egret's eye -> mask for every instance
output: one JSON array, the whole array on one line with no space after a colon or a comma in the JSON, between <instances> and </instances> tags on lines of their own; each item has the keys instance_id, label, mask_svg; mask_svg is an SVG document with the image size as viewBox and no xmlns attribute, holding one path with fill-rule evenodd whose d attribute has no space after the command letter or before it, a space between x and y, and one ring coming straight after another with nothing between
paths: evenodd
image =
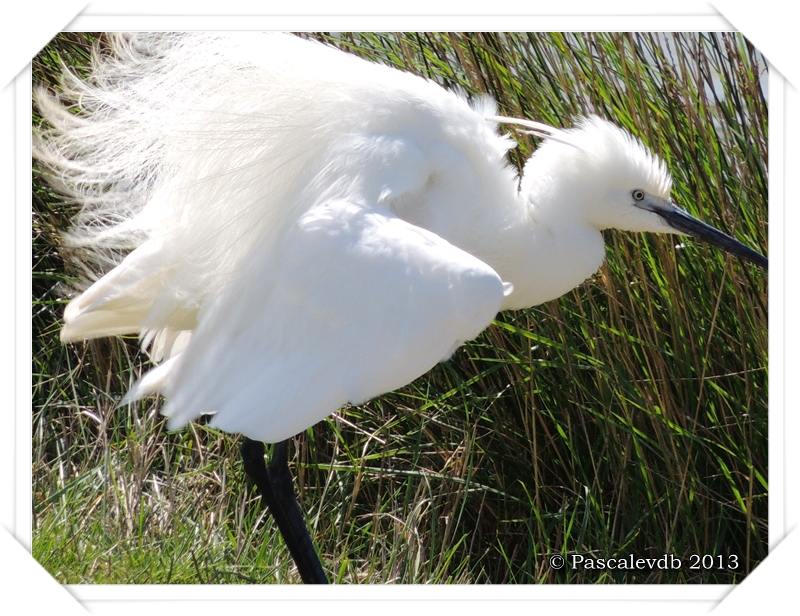
<instances>
[{"instance_id":1,"label":"egret's eye","mask_svg":"<svg viewBox=\"0 0 800 616\"><path fill-rule=\"evenodd\" d=\"M644 199L645 195L644 191L640 189L634 189L631 194L634 201L640 201Z\"/></svg>"}]
</instances>

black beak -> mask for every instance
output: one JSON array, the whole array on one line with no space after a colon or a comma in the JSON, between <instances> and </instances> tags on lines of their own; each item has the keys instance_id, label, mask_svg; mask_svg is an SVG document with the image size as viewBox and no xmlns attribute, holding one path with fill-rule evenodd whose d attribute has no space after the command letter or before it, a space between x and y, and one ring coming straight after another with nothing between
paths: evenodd
<instances>
[{"instance_id":1,"label":"black beak","mask_svg":"<svg viewBox=\"0 0 800 616\"><path fill-rule=\"evenodd\" d=\"M754 264L766 271L768 267L768 259L763 255L713 227L692 216L674 204L648 194L643 200L635 202L636 206L659 215L669 226L679 232L696 238L712 245L724 251Z\"/></svg>"}]
</instances>

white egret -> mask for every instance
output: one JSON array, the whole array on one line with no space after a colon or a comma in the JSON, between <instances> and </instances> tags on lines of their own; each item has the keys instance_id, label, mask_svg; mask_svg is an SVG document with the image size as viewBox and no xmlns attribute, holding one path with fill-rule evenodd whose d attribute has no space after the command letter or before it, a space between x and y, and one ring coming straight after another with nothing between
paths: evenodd
<instances>
[{"instance_id":1,"label":"white egret","mask_svg":"<svg viewBox=\"0 0 800 616\"><path fill-rule=\"evenodd\" d=\"M767 269L767 258L686 213L670 201L671 178L665 166L628 133L597 117L587 117L570 130L499 116L490 100L473 104L425 79L357 58L324 45L281 34L235 35L185 33L113 36L113 53L96 56L87 82L65 72L62 96L38 92L39 108L51 127L38 136L34 152L59 190L83 207L67 240L83 250L100 278L67 305L62 333L63 341L136 333L156 366L136 383L123 402L162 392L170 428L180 428L204 414L213 414L212 427L244 435L245 467L267 501L305 581L323 582L326 578L301 518L286 464L286 440L349 403L359 403L409 383L485 329L499 310L530 307L561 296L597 271L605 255L602 229L689 234ZM505 159L514 142L496 132L498 123L517 123L545 138L518 178ZM263 442L278 443L269 472L264 465Z\"/></svg>"}]
</instances>

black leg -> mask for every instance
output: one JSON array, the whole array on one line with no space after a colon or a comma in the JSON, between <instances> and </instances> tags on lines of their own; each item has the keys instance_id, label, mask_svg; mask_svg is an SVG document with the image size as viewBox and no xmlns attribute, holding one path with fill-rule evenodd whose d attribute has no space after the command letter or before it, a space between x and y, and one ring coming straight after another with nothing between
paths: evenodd
<instances>
[{"instance_id":1,"label":"black leg","mask_svg":"<svg viewBox=\"0 0 800 616\"><path fill-rule=\"evenodd\" d=\"M309 584L327 584L328 581L307 529L306 524L293 490L293 480L288 467L288 440L276 443L268 470L264 458L264 444L245 437L241 448L245 471L258 488L263 500L267 505L296 564L303 582Z\"/></svg>"}]
</instances>

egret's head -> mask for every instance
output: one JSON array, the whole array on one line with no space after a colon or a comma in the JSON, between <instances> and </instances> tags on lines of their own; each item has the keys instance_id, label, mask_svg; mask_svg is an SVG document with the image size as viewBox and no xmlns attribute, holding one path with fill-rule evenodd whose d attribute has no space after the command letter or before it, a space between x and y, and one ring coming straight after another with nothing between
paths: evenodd
<instances>
[{"instance_id":1,"label":"egret's head","mask_svg":"<svg viewBox=\"0 0 800 616\"><path fill-rule=\"evenodd\" d=\"M614 228L631 231L668 232L672 230L661 218L652 212L637 207L635 198L643 194L664 201L669 201L672 179L664 163L654 156L635 138L625 131L598 117L593 116L580 120L575 129L553 129L525 166L520 188L521 193L536 214L554 223L559 219L585 222L599 229Z\"/></svg>"},{"instance_id":2,"label":"egret's head","mask_svg":"<svg viewBox=\"0 0 800 616\"><path fill-rule=\"evenodd\" d=\"M562 130L533 122L514 120L546 139L526 164L520 184L520 196L528 202L530 214L538 224L554 228L561 224L588 224L599 230L613 228L635 232L659 232L691 235L767 269L767 259L734 239L693 217L670 201L672 178L664 163L650 152L641 142L625 131L599 117L591 116L580 121L575 128ZM513 121L507 118L495 118L501 121Z\"/></svg>"}]
</instances>

